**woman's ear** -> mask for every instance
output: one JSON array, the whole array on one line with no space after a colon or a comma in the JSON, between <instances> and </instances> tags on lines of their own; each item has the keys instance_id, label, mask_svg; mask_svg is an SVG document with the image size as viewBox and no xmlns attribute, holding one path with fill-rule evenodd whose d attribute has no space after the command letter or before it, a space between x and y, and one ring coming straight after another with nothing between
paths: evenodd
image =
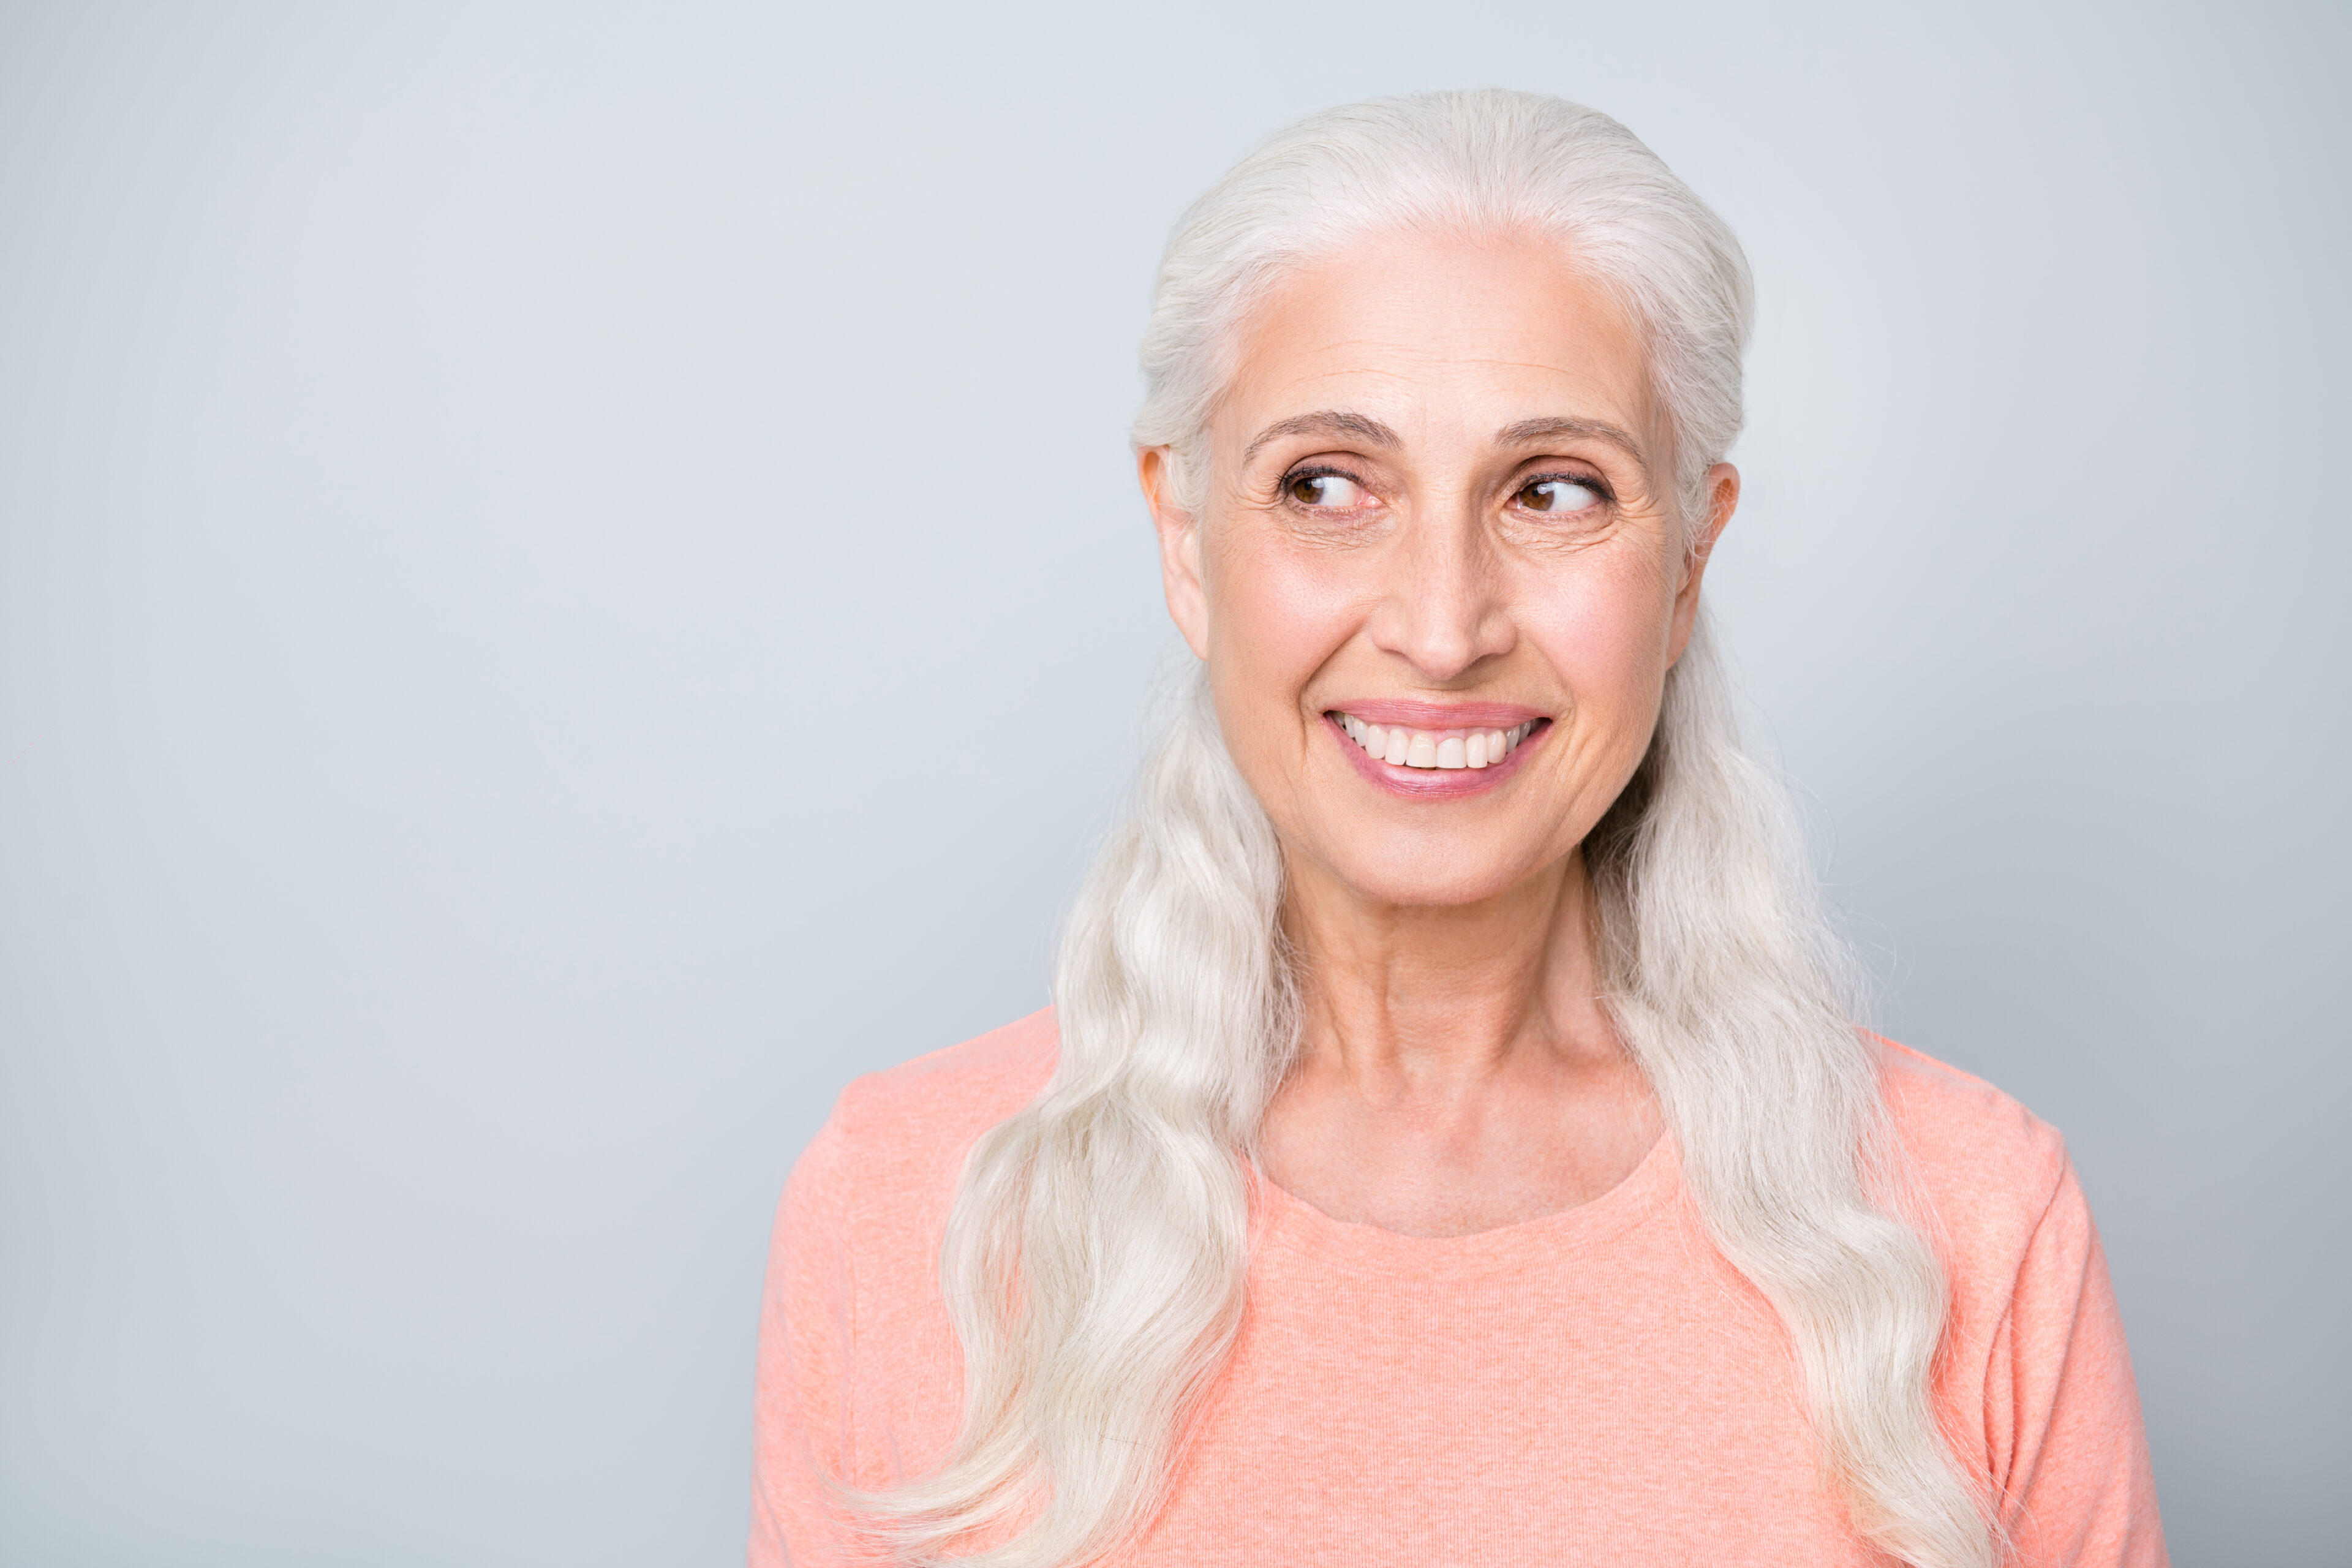
<instances>
[{"instance_id":1,"label":"woman's ear","mask_svg":"<svg viewBox=\"0 0 2352 1568\"><path fill-rule=\"evenodd\" d=\"M1201 568L1201 547L1197 520L1175 500L1172 457L1166 446L1145 447L1138 452L1138 475L1160 542L1164 590L1170 615L1195 656L1206 659L1208 647L1208 611Z\"/></svg>"},{"instance_id":2,"label":"woman's ear","mask_svg":"<svg viewBox=\"0 0 2352 1568\"><path fill-rule=\"evenodd\" d=\"M1698 607L1701 582L1714 548L1738 504L1740 484L1738 469L1728 463L1717 463L1707 471L1705 482L1708 515L1706 526L1691 546L1685 560L1684 579L1675 601L1670 627L1669 665L1679 659L1689 640Z\"/></svg>"}]
</instances>

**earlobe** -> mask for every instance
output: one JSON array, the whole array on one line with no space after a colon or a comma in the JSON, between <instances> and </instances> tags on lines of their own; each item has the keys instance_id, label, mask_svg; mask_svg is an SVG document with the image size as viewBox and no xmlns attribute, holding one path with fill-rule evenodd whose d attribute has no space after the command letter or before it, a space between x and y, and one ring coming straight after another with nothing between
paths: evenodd
<instances>
[{"instance_id":1,"label":"earlobe","mask_svg":"<svg viewBox=\"0 0 2352 1568\"><path fill-rule=\"evenodd\" d=\"M1170 452L1162 446L1138 452L1138 474L1160 542L1165 598L1171 617L1196 658L1208 658L1207 607L1202 578L1199 530L1194 517L1175 500Z\"/></svg>"}]
</instances>

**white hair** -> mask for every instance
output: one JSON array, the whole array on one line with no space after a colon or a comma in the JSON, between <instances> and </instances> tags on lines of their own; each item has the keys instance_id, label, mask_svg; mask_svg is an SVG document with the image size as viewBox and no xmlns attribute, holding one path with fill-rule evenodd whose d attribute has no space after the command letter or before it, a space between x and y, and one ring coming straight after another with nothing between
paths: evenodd
<instances>
[{"instance_id":1,"label":"white hair","mask_svg":"<svg viewBox=\"0 0 2352 1568\"><path fill-rule=\"evenodd\" d=\"M1227 755L1202 679L1145 767L1133 816L1103 849L1072 911L1056 965L1059 1062L1035 1101L982 1138L971 1155L942 1249L943 1289L967 1364L962 1427L940 1471L862 1503L888 1525L908 1562L993 1542L973 1563L1040 1567L1089 1563L1134 1537L1163 1502L1177 1453L1233 1346L1247 1286L1248 1154L1298 1036L1291 969L1277 933L1284 862L1272 826ZM1870 1047L1852 1025L1851 963L1825 915L1785 793L1744 752L1705 618L1668 677L1656 731L1634 778L1582 846L1598 897L1607 1005L1653 1089L1714 1243L1776 1308L1801 1362L1821 1468L1863 1539L1918 1568L1982 1568L1994 1551L1981 1489L1963 1478L1932 1409L1931 1367L1946 1325L1946 1287L1932 1248L1905 1214L1900 1159ZM1732 234L1643 143L1604 114L1547 96L1477 90L1367 102L1318 114L1272 139L1193 205L1171 239L1142 353L1149 391L1133 438L1170 449L1179 497L1197 509L1205 491L1202 431L1232 370L1236 325L1276 278L1380 231L1509 233L1558 244L1621 299L1647 336L1654 380L1675 432L1674 488L1688 531L1703 517L1703 479L1741 426L1740 364L1751 313L1748 269Z\"/></svg>"}]
</instances>

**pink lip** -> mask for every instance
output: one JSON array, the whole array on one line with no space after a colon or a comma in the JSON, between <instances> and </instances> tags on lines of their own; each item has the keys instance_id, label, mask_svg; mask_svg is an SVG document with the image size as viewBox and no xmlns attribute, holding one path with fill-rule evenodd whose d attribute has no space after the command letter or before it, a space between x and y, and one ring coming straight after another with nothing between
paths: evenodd
<instances>
[{"instance_id":1,"label":"pink lip","mask_svg":"<svg viewBox=\"0 0 2352 1568\"><path fill-rule=\"evenodd\" d=\"M1467 797L1495 789L1516 772L1524 758L1551 732L1552 724L1540 724L1500 763L1480 769L1418 769L1376 761L1349 737L1337 719L1326 717L1324 723L1359 773L1368 782L1395 796L1420 801L1444 801ZM1460 724L1443 727L1503 727L1542 716L1525 710L1467 707L1438 709L1428 704L1374 704L1375 713L1353 707L1345 710L1371 722L1381 708L1414 708L1452 715L1468 715ZM1488 712L1512 712L1519 716L1493 725L1479 715ZM1412 728L1435 729L1437 724L1412 722L1399 719Z\"/></svg>"},{"instance_id":2,"label":"pink lip","mask_svg":"<svg viewBox=\"0 0 2352 1568\"><path fill-rule=\"evenodd\" d=\"M1437 731L1454 729L1507 729L1521 723L1549 717L1545 711L1519 705L1475 702L1454 704L1400 700L1369 699L1328 704L1325 711L1342 711L1368 722Z\"/></svg>"}]
</instances>

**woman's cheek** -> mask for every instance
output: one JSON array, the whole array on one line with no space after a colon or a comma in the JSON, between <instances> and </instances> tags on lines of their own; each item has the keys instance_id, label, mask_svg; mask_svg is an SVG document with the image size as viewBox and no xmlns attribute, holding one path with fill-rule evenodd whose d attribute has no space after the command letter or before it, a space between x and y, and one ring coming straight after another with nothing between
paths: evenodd
<instances>
[{"instance_id":1,"label":"woman's cheek","mask_svg":"<svg viewBox=\"0 0 2352 1568\"><path fill-rule=\"evenodd\" d=\"M1364 617L1364 600L1348 560L1335 560L1328 553L1238 543L1222 553L1211 589L1211 640L1213 657L1234 658L1249 668L1269 700L1292 708L1300 690L1353 634Z\"/></svg>"},{"instance_id":2,"label":"woman's cheek","mask_svg":"<svg viewBox=\"0 0 2352 1568\"><path fill-rule=\"evenodd\" d=\"M1566 688L1572 702L1601 721L1631 710L1653 711L1664 674L1665 631L1671 614L1671 599L1643 572L1588 584L1584 592L1537 602L1520 620L1521 629Z\"/></svg>"}]
</instances>

